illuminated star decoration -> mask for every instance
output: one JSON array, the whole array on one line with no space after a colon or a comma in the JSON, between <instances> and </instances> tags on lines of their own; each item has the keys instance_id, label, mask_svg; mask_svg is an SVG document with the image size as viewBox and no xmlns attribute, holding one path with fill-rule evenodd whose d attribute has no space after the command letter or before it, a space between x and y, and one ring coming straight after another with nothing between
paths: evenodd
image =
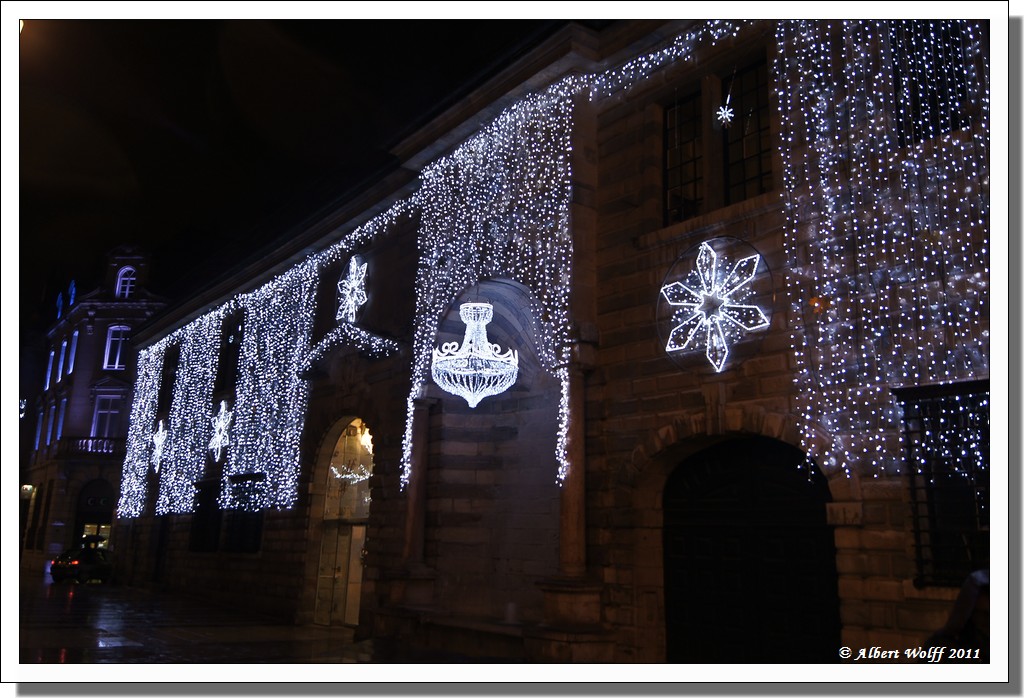
<instances>
[{"instance_id":1,"label":"illuminated star decoration","mask_svg":"<svg viewBox=\"0 0 1024 698\"><path fill-rule=\"evenodd\" d=\"M157 431L153 434L152 439L154 446L151 461L155 472L159 472L160 462L168 434L165 428L163 420L159 420Z\"/></svg>"},{"instance_id":2,"label":"illuminated star decoration","mask_svg":"<svg viewBox=\"0 0 1024 698\"><path fill-rule=\"evenodd\" d=\"M221 401L219 413L212 420L213 430L213 436L209 444L209 449L214 451L215 462L218 462L221 458L223 450L229 445L229 429L233 416L233 412L227 409L227 401Z\"/></svg>"},{"instance_id":3,"label":"illuminated star decoration","mask_svg":"<svg viewBox=\"0 0 1024 698\"><path fill-rule=\"evenodd\" d=\"M670 305L679 307L673 317L674 326L665 349L670 352L697 347L703 340L707 359L718 373L722 370L728 357L730 341L735 343L744 332L765 328L770 323L760 307L738 303L752 291L748 285L755 274L760 260L760 255L756 254L743 258L729 269L707 242L702 242L695 267L683 282L673 282L662 287L661 292Z\"/></svg>"},{"instance_id":4,"label":"illuminated star decoration","mask_svg":"<svg viewBox=\"0 0 1024 698\"><path fill-rule=\"evenodd\" d=\"M735 114L730 106L727 103L719 108L717 112L717 119L725 126L729 125Z\"/></svg>"},{"instance_id":5,"label":"illuminated star decoration","mask_svg":"<svg viewBox=\"0 0 1024 698\"><path fill-rule=\"evenodd\" d=\"M337 312L336 319L354 323L356 318L356 312L367 300L365 285L367 267L368 263L359 264L354 255L350 260L349 265L348 275L340 280L338 284L339 296L339 307Z\"/></svg>"}]
</instances>

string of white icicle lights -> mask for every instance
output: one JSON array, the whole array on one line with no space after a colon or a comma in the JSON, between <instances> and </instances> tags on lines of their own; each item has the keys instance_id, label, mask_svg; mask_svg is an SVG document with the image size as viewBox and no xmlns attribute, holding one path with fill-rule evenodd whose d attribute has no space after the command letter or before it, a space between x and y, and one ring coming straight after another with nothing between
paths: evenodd
<instances>
[{"instance_id":1,"label":"string of white icicle lights","mask_svg":"<svg viewBox=\"0 0 1024 698\"><path fill-rule=\"evenodd\" d=\"M845 468L864 463L883 470L898 461L898 411L889 394L889 386L931 381L946 382L987 373L985 310L987 306L987 68L973 23L908 23L859 21L839 23L779 22L774 80L781 112L786 211L785 248L793 264L787 279L794 353L799 367L797 398L806 451L823 465ZM426 383L431 352L443 314L465 289L491 278L509 278L529 290L541 365L561 382L556 453L559 483L568 473L570 327L568 298L573 274L569 207L571 202L572 104L578 94L599 100L648 77L671 61L690 59L697 48L737 36L747 22L716 20L695 24L664 47L599 74L570 77L513 104L451 153L423 169L421 189L252 293L239 295L211 313L245 312L245 334L221 506L290 506L296 498L299 442L307 404L306 369L338 344L355 345L372 355L394 354L398 345L359 328L331 333L315 347L309 347L316 288L323 270L361 247L375 244L406 217L419 216L413 365L402 450L402 486L411 474L413 408ZM198 319L142 351L118 513L129 517L143 512L163 355L168 346L186 346L173 393L168 442L210 443L210 420L189 419L185 392L203 395L219 344L189 337L204 326ZM160 474L160 501L167 512L191 509L194 494L192 447L180 447L185 466L169 461ZM908 107L932 103L939 92L957 95L972 110L969 128L945 129L960 122L950 116L920 116ZM260 475L244 494L229 486L228 476ZM842 41L833 65L832 36Z\"/></svg>"},{"instance_id":2,"label":"string of white icicle lights","mask_svg":"<svg viewBox=\"0 0 1024 698\"><path fill-rule=\"evenodd\" d=\"M420 256L416 282L417 297L412 384L407 404L401 478L403 489L411 476L414 403L426 384L440 320L458 294L486 279L501 278L516 281L531 292L531 312L538 342L537 351L542 367L563 382L562 393L568 392L568 373L558 370L570 360L569 294L572 275L572 242L569 220L571 169L572 94L583 84L564 79L545 92L520 100L449 155L424 168L416 202L422 213L418 240ZM567 401L561 400L556 440L557 482L567 473L566 438L569 417Z\"/></svg>"},{"instance_id":3,"label":"string of white icicle lights","mask_svg":"<svg viewBox=\"0 0 1024 698\"><path fill-rule=\"evenodd\" d=\"M988 235L988 71L979 26L970 21L857 21L835 23L788 21L777 24L776 84L781 112L786 213L785 248L795 263L788 269L787 291L791 309L793 350L799 369L797 380L805 452L823 465L880 474L899 471L902 458L900 412L889 388L925 383L948 383L987 375Z\"/></svg>"},{"instance_id":4,"label":"string of white icicle lights","mask_svg":"<svg viewBox=\"0 0 1024 698\"><path fill-rule=\"evenodd\" d=\"M154 446L151 437L157 426L158 402L165 357L171 346L179 349L167 422L167 453L162 455L153 512L159 514L191 512L194 508L196 479L202 477L213 434L213 389L220 359L221 329L226 317L240 311L244 316L231 429L219 500L222 508L289 508L298 495L299 443L305 422L309 383L303 376L309 365L332 347L349 343L375 356L397 352L397 343L343 322L348 331L330 333L315 347L311 347L312 321L316 308L316 289L322 271L356 248L388 232L408 211L408 202L399 202L333 244L251 292L238 295L140 351L117 515L128 518L143 515L150 497L147 472Z\"/></svg>"}]
</instances>

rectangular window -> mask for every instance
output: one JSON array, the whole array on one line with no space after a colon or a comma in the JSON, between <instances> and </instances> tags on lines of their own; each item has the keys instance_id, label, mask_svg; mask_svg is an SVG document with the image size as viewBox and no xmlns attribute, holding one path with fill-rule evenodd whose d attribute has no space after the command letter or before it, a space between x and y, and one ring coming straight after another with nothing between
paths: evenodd
<instances>
[{"instance_id":1,"label":"rectangular window","mask_svg":"<svg viewBox=\"0 0 1024 698\"><path fill-rule=\"evenodd\" d=\"M39 449L41 438L44 419L44 414L43 410L39 410L37 414L37 423L35 436L34 443L34 447L37 451Z\"/></svg>"},{"instance_id":2,"label":"rectangular window","mask_svg":"<svg viewBox=\"0 0 1024 698\"><path fill-rule=\"evenodd\" d=\"M770 92L770 79L766 55L762 53L757 59L721 76L710 75L701 80L702 87L682 98L676 98L665 108L663 118L663 146L664 224L669 225L773 191Z\"/></svg>"},{"instance_id":3,"label":"rectangular window","mask_svg":"<svg viewBox=\"0 0 1024 698\"><path fill-rule=\"evenodd\" d=\"M730 205L772 190L769 93L767 62L763 59L739 71L722 85L723 100L727 100L734 113L731 123L722 130L725 183L725 204Z\"/></svg>"},{"instance_id":4,"label":"rectangular window","mask_svg":"<svg viewBox=\"0 0 1024 698\"><path fill-rule=\"evenodd\" d=\"M217 503L220 485L220 479L208 479L196 482L195 504L192 516L189 541L189 549L194 552L214 552L218 549L222 517L222 511Z\"/></svg>"},{"instance_id":5,"label":"rectangular window","mask_svg":"<svg viewBox=\"0 0 1024 698\"><path fill-rule=\"evenodd\" d=\"M44 390L47 390L50 386L53 365L55 354L55 350L50 350L49 355L45 377Z\"/></svg>"},{"instance_id":6,"label":"rectangular window","mask_svg":"<svg viewBox=\"0 0 1024 698\"><path fill-rule=\"evenodd\" d=\"M46 434L46 445L49 446L52 441L53 430L55 417L55 406L50 406L48 410Z\"/></svg>"},{"instance_id":7,"label":"rectangular window","mask_svg":"<svg viewBox=\"0 0 1024 698\"><path fill-rule=\"evenodd\" d=\"M265 483L265 475L261 473L228 476L228 485L232 491L232 498L241 508L224 511L224 533L223 550L229 552L255 553L260 550L262 535L263 511L259 508Z\"/></svg>"},{"instance_id":8,"label":"rectangular window","mask_svg":"<svg viewBox=\"0 0 1024 698\"><path fill-rule=\"evenodd\" d=\"M67 374L70 375L74 369L79 334L79 330L75 330L72 337L68 362Z\"/></svg>"},{"instance_id":9,"label":"rectangular window","mask_svg":"<svg viewBox=\"0 0 1024 698\"><path fill-rule=\"evenodd\" d=\"M58 365L56 377L56 382L60 382L63 374L65 361L66 352L68 344L66 339L62 341L58 362Z\"/></svg>"},{"instance_id":10,"label":"rectangular window","mask_svg":"<svg viewBox=\"0 0 1024 698\"><path fill-rule=\"evenodd\" d=\"M91 437L96 438L113 438L117 436L120 423L121 402L122 398L120 395L98 395L96 398Z\"/></svg>"},{"instance_id":11,"label":"rectangular window","mask_svg":"<svg viewBox=\"0 0 1024 698\"><path fill-rule=\"evenodd\" d=\"M59 442L62 436L65 417L67 404L67 399L65 398L61 400L57 422L56 439Z\"/></svg>"},{"instance_id":12,"label":"rectangular window","mask_svg":"<svg viewBox=\"0 0 1024 698\"><path fill-rule=\"evenodd\" d=\"M126 367L127 349L127 344L130 332L130 328L126 326L114 326L109 328L105 353L104 369L113 370L122 370Z\"/></svg>"},{"instance_id":13,"label":"rectangular window","mask_svg":"<svg viewBox=\"0 0 1024 698\"><path fill-rule=\"evenodd\" d=\"M969 24L962 20L929 21L921 20L905 20L890 22L889 36L892 53L893 87L896 95L896 133L900 147L907 147L968 126L970 122L971 101L968 94L968 84L971 68L965 54L971 41Z\"/></svg>"},{"instance_id":14,"label":"rectangular window","mask_svg":"<svg viewBox=\"0 0 1024 698\"><path fill-rule=\"evenodd\" d=\"M214 396L226 392L233 392L236 386L239 361L243 336L243 318L240 312L226 317L222 325L222 336L216 376L214 387Z\"/></svg>"},{"instance_id":15,"label":"rectangular window","mask_svg":"<svg viewBox=\"0 0 1024 698\"><path fill-rule=\"evenodd\" d=\"M676 102L665 110L664 130L665 224L668 225L697 216L703 211L704 193L701 99L700 93L696 93Z\"/></svg>"},{"instance_id":16,"label":"rectangular window","mask_svg":"<svg viewBox=\"0 0 1024 698\"><path fill-rule=\"evenodd\" d=\"M904 440L909 469L912 516L915 538L917 573L916 584L920 586L937 585L959 587L971 572L989 565L989 386L987 380L893 391L903 410Z\"/></svg>"}]
</instances>

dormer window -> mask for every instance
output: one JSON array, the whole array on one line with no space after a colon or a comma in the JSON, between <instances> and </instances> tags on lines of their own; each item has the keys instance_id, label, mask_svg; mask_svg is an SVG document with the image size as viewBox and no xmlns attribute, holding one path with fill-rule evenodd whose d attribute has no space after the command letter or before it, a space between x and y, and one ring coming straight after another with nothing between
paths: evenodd
<instances>
[{"instance_id":1,"label":"dormer window","mask_svg":"<svg viewBox=\"0 0 1024 698\"><path fill-rule=\"evenodd\" d=\"M125 266L118 272L115 290L115 297L122 299L127 299L131 297L134 291L136 279L136 271L133 267Z\"/></svg>"}]
</instances>

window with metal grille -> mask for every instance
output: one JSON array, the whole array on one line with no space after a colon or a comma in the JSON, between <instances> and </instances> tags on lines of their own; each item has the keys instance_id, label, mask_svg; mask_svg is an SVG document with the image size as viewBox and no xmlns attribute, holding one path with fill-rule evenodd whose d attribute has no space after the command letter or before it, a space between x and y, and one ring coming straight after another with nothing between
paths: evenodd
<instances>
[{"instance_id":1,"label":"window with metal grille","mask_svg":"<svg viewBox=\"0 0 1024 698\"><path fill-rule=\"evenodd\" d=\"M222 518L222 512L217 502L220 486L220 478L208 478L196 482L196 491L189 538L189 550L195 552L215 552L219 546Z\"/></svg>"},{"instance_id":2,"label":"window with metal grille","mask_svg":"<svg viewBox=\"0 0 1024 698\"><path fill-rule=\"evenodd\" d=\"M972 571L988 567L989 561L989 383L985 380L938 386L893 390L903 410L904 441L908 464L917 569L916 586L959 586Z\"/></svg>"},{"instance_id":3,"label":"window with metal grille","mask_svg":"<svg viewBox=\"0 0 1024 698\"><path fill-rule=\"evenodd\" d=\"M722 94L726 96L735 113L734 119L728 127L722 130L725 183L725 204L729 205L772 190L771 145L770 141L768 72L766 60L762 59L736 72L735 76L723 82Z\"/></svg>"},{"instance_id":4,"label":"window with metal grille","mask_svg":"<svg viewBox=\"0 0 1024 698\"><path fill-rule=\"evenodd\" d=\"M255 553L260 551L263 526L263 511L257 508L263 499L262 493L266 483L264 474L260 473L233 475L228 477L228 486L232 489L234 501L239 504L240 508L224 510L224 536L221 548L226 552Z\"/></svg>"},{"instance_id":5,"label":"window with metal grille","mask_svg":"<svg viewBox=\"0 0 1024 698\"><path fill-rule=\"evenodd\" d=\"M695 93L674 103L666 108L664 120L665 225L692 218L702 212L704 195L701 101L700 94Z\"/></svg>"},{"instance_id":6,"label":"window with metal grille","mask_svg":"<svg viewBox=\"0 0 1024 698\"><path fill-rule=\"evenodd\" d=\"M966 58L968 48L976 41L969 23L963 20L928 21L922 20L903 20L890 23L889 39L892 53L893 81L896 94L896 133L900 147L906 147L969 126L972 108L967 86L974 68Z\"/></svg>"},{"instance_id":7,"label":"window with metal grille","mask_svg":"<svg viewBox=\"0 0 1024 698\"><path fill-rule=\"evenodd\" d=\"M681 97L677 95L663 110L663 154L664 224L669 226L773 190L769 76L766 54L762 52L757 58L721 76L705 76L700 87ZM716 116L716 111L728 110L729 117Z\"/></svg>"}]
</instances>

